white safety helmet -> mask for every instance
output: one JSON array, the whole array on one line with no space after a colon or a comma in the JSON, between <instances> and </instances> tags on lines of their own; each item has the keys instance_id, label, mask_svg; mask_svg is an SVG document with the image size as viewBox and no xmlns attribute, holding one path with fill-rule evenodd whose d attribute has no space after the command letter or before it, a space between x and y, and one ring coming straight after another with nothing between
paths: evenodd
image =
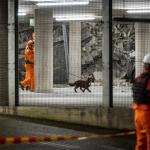
<instances>
[{"instance_id":1,"label":"white safety helmet","mask_svg":"<svg viewBox=\"0 0 150 150\"><path fill-rule=\"evenodd\" d=\"M143 59L143 63L147 63L150 64L150 53L149 53L145 55Z\"/></svg>"}]
</instances>

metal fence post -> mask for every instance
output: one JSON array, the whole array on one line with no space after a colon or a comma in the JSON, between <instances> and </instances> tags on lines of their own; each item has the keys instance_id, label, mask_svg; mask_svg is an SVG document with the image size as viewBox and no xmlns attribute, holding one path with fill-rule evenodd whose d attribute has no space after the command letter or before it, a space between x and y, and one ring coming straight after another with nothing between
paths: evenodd
<instances>
[{"instance_id":1,"label":"metal fence post","mask_svg":"<svg viewBox=\"0 0 150 150\"><path fill-rule=\"evenodd\" d=\"M103 43L103 52L102 50L103 58L102 56L103 62L103 105L107 107L113 107L113 95L112 90L113 92L112 83L112 68L113 64L112 59L112 0L103 0L103 14L104 26Z\"/></svg>"}]
</instances>

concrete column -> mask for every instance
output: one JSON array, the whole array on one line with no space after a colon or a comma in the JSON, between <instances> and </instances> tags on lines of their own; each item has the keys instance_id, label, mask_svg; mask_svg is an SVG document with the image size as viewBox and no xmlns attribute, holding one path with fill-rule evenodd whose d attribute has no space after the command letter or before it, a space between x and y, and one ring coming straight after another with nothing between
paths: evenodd
<instances>
[{"instance_id":1,"label":"concrete column","mask_svg":"<svg viewBox=\"0 0 150 150\"><path fill-rule=\"evenodd\" d=\"M64 43L65 57L66 71L66 75L67 81L68 83L69 73L69 50L68 37L67 33L66 24L64 23L62 24L63 36Z\"/></svg>"},{"instance_id":2,"label":"concrete column","mask_svg":"<svg viewBox=\"0 0 150 150\"><path fill-rule=\"evenodd\" d=\"M148 23L135 23L135 72L137 77L141 72L142 74L143 68L143 62L142 62L145 55L145 54L150 53L150 24Z\"/></svg>"},{"instance_id":3,"label":"concrete column","mask_svg":"<svg viewBox=\"0 0 150 150\"><path fill-rule=\"evenodd\" d=\"M81 77L81 22L77 22L73 21L68 25L70 25L69 28L69 83L71 83L75 81L80 79Z\"/></svg>"},{"instance_id":4,"label":"concrete column","mask_svg":"<svg viewBox=\"0 0 150 150\"><path fill-rule=\"evenodd\" d=\"M36 92L51 92L53 87L53 19L52 10L47 8L43 8L35 10L35 86Z\"/></svg>"},{"instance_id":5,"label":"concrete column","mask_svg":"<svg viewBox=\"0 0 150 150\"><path fill-rule=\"evenodd\" d=\"M103 50L102 52L103 68L102 72L103 74L103 106L108 107L112 107L113 103L112 105L112 81L113 83L112 78L112 11L112 1L107 0L103 0L103 18L104 22L103 39Z\"/></svg>"},{"instance_id":6,"label":"concrete column","mask_svg":"<svg viewBox=\"0 0 150 150\"><path fill-rule=\"evenodd\" d=\"M6 0L0 0L0 106L4 105L8 105L8 1Z\"/></svg>"},{"instance_id":7,"label":"concrete column","mask_svg":"<svg viewBox=\"0 0 150 150\"><path fill-rule=\"evenodd\" d=\"M9 94L8 93L9 99L9 106L15 106L15 0L9 0L8 3L8 86L9 84L8 88Z\"/></svg>"}]
</instances>

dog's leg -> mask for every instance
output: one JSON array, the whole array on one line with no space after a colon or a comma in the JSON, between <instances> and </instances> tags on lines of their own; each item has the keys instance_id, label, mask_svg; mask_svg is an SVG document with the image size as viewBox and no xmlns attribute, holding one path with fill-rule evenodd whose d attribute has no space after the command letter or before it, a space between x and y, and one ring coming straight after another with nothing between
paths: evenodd
<instances>
[{"instance_id":1,"label":"dog's leg","mask_svg":"<svg viewBox=\"0 0 150 150\"><path fill-rule=\"evenodd\" d=\"M77 94L77 90L75 90L79 87L75 86L74 90Z\"/></svg>"},{"instance_id":2,"label":"dog's leg","mask_svg":"<svg viewBox=\"0 0 150 150\"><path fill-rule=\"evenodd\" d=\"M80 90L83 92L82 86L81 88L80 86Z\"/></svg>"},{"instance_id":3,"label":"dog's leg","mask_svg":"<svg viewBox=\"0 0 150 150\"><path fill-rule=\"evenodd\" d=\"M84 87L83 92L85 92L85 88Z\"/></svg>"},{"instance_id":4,"label":"dog's leg","mask_svg":"<svg viewBox=\"0 0 150 150\"><path fill-rule=\"evenodd\" d=\"M86 89L90 92L92 91L88 88Z\"/></svg>"}]
</instances>

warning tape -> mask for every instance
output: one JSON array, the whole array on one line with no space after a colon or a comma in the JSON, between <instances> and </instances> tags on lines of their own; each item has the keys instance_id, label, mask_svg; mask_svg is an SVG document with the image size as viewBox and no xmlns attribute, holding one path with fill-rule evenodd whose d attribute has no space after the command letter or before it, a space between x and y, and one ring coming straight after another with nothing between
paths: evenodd
<instances>
[{"instance_id":1,"label":"warning tape","mask_svg":"<svg viewBox=\"0 0 150 150\"><path fill-rule=\"evenodd\" d=\"M29 143L46 142L53 142L64 141L81 140L91 139L96 138L100 139L101 138L107 138L116 137L129 135L133 135L137 132L133 131L131 131L129 132L116 133L110 134L98 135L82 136L74 136L64 135L66 136L55 135L44 137L0 137L0 145L5 144L14 144ZM145 130L140 131L143 133L145 133Z\"/></svg>"},{"instance_id":2,"label":"warning tape","mask_svg":"<svg viewBox=\"0 0 150 150\"><path fill-rule=\"evenodd\" d=\"M110 134L98 135L93 135L86 138L90 139L93 138L91 139L96 138L102 139L105 138L118 137L123 136L127 136L136 134L136 131L131 131L127 132L115 133ZM146 131L145 130L141 130L141 133L146 133Z\"/></svg>"},{"instance_id":3,"label":"warning tape","mask_svg":"<svg viewBox=\"0 0 150 150\"><path fill-rule=\"evenodd\" d=\"M50 142L63 141L78 140L81 138L78 136L60 136L52 135L54 136L40 137L5 137L7 138L3 137L0 137L0 145L5 144L15 144L28 143L43 142Z\"/></svg>"},{"instance_id":4,"label":"warning tape","mask_svg":"<svg viewBox=\"0 0 150 150\"><path fill-rule=\"evenodd\" d=\"M114 133L110 134L98 135L94 135L88 137L90 138L107 138L116 137L125 136L132 135L136 134L136 131L130 131L128 132ZM141 133L146 133L146 131L145 130L141 130Z\"/></svg>"}]
</instances>

